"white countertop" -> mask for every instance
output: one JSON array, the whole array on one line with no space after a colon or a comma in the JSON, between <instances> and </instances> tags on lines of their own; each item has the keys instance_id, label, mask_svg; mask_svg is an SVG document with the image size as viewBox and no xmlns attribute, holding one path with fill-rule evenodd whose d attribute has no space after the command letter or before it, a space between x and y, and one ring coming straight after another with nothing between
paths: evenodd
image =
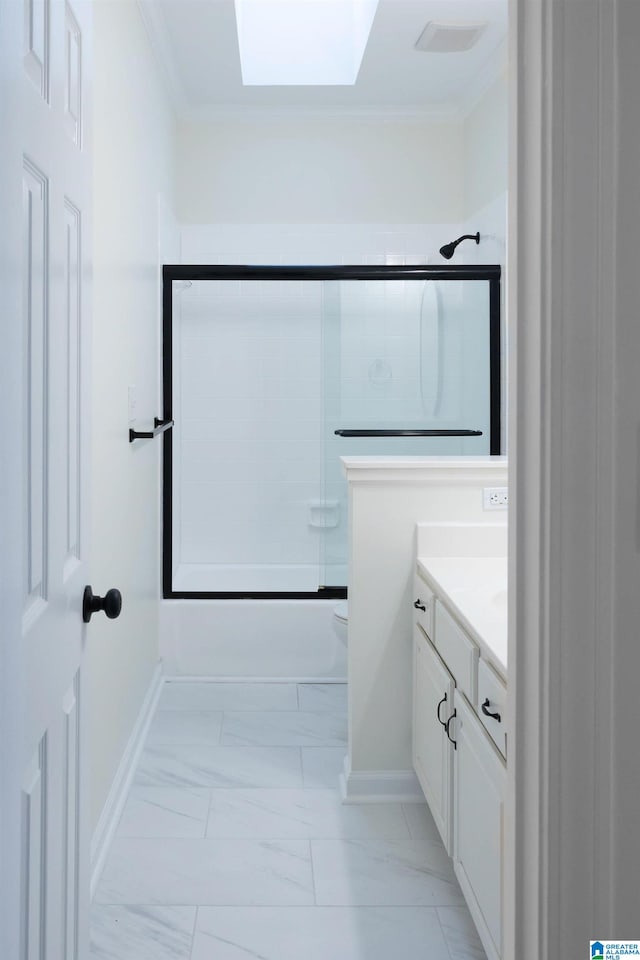
<instances>
[{"instance_id":1,"label":"white countertop","mask_svg":"<svg viewBox=\"0 0 640 960\"><path fill-rule=\"evenodd\" d=\"M379 482L408 483L418 483L422 485L438 484L444 480L464 484L485 484L506 485L508 462L506 458L501 456L448 456L397 456L341 456L343 472L351 483L374 484Z\"/></svg>"},{"instance_id":2,"label":"white countertop","mask_svg":"<svg viewBox=\"0 0 640 960\"><path fill-rule=\"evenodd\" d=\"M480 648L483 658L489 661L503 679L507 680L507 557L485 557L426 557L418 557L418 570L445 606Z\"/></svg>"}]
</instances>

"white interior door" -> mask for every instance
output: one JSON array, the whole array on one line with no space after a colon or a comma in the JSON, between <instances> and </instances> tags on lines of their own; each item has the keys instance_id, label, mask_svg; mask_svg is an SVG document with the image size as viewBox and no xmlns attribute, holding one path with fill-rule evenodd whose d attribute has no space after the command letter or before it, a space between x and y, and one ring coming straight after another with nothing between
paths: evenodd
<instances>
[{"instance_id":1,"label":"white interior door","mask_svg":"<svg viewBox=\"0 0 640 960\"><path fill-rule=\"evenodd\" d=\"M91 5L85 0L2 0L1 17L4 98L12 119L3 132L0 198L11 208L11 198L21 197L21 214L8 219L6 240L22 288L7 322L20 333L13 343L16 389L11 409L2 416L17 419L21 428L9 450L12 476L21 478L18 492L2 509L19 517L11 547L19 595L18 617L9 616L3 644L20 651L13 677L20 685L20 734L13 746L20 783L21 803L5 811L19 840L20 909L19 928L19 960L84 960L86 953L88 899L88 851L84 789L83 656L86 632L82 619L82 595L88 578L89 350L91 195L90 117Z\"/></svg>"}]
</instances>

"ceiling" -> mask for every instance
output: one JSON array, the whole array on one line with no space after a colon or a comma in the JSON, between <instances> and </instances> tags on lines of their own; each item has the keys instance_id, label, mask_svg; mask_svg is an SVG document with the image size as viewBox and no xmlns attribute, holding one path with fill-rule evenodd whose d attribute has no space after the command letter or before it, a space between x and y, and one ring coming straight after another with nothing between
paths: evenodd
<instances>
[{"instance_id":1,"label":"ceiling","mask_svg":"<svg viewBox=\"0 0 640 960\"><path fill-rule=\"evenodd\" d=\"M163 67L177 105L185 112L295 110L341 113L376 112L393 114L450 112L461 108L479 92L483 92L504 66L507 25L507 0L380 0L356 84L352 86L332 86L242 87L233 0L138 0L157 56ZM463 53L423 53L413 47L428 21L487 21L488 25L475 47Z\"/></svg>"}]
</instances>

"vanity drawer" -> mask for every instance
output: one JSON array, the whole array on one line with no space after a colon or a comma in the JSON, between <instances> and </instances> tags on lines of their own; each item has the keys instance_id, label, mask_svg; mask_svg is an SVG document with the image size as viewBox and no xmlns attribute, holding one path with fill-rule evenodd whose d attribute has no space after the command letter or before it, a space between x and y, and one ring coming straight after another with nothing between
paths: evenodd
<instances>
[{"instance_id":1,"label":"vanity drawer","mask_svg":"<svg viewBox=\"0 0 640 960\"><path fill-rule=\"evenodd\" d=\"M420 625L429 638L433 640L433 615L435 600L433 593L420 576L416 575L414 579L414 591L413 604L415 616L415 622Z\"/></svg>"},{"instance_id":2,"label":"vanity drawer","mask_svg":"<svg viewBox=\"0 0 640 960\"><path fill-rule=\"evenodd\" d=\"M471 704L475 704L476 700L477 670L479 655L479 649L466 635L449 614L439 601L435 601L435 646L455 679L457 688L466 695Z\"/></svg>"},{"instance_id":3,"label":"vanity drawer","mask_svg":"<svg viewBox=\"0 0 640 960\"><path fill-rule=\"evenodd\" d=\"M481 659L478 665L478 714L483 725L502 754L506 758L506 736L505 732L506 710L506 686L502 680L488 663Z\"/></svg>"}]
</instances>

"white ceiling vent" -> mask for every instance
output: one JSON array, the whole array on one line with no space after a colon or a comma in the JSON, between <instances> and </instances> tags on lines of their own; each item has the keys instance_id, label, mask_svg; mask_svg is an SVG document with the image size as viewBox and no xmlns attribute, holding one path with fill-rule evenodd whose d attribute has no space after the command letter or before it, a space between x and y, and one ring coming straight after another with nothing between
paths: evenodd
<instances>
[{"instance_id":1,"label":"white ceiling vent","mask_svg":"<svg viewBox=\"0 0 640 960\"><path fill-rule=\"evenodd\" d=\"M431 53L454 53L467 51L475 45L488 25L487 21L481 22L469 22L445 23L432 21L428 23L415 44L415 50Z\"/></svg>"}]
</instances>

